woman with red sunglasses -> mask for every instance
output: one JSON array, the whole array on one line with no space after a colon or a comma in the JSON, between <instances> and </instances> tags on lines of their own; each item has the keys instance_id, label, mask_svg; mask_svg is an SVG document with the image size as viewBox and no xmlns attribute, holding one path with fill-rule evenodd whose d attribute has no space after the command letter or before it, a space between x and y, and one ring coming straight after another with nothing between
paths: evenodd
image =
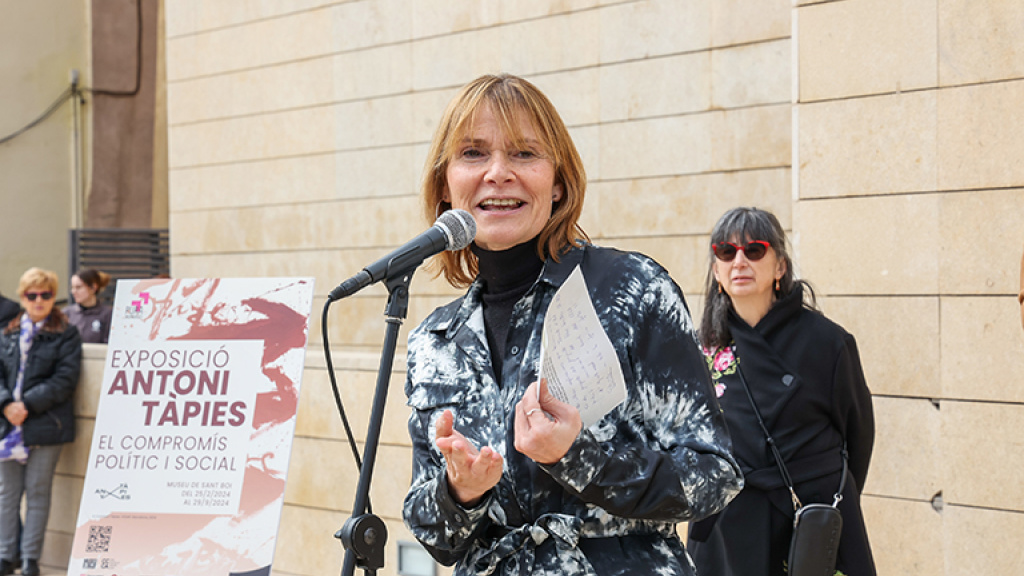
<instances>
[{"instance_id":1,"label":"woman with red sunglasses","mask_svg":"<svg viewBox=\"0 0 1024 576\"><path fill-rule=\"evenodd\" d=\"M52 482L62 444L74 441L75 433L72 399L79 380L82 346L78 330L69 324L64 314L54 306L58 281L55 273L32 267L21 276L18 291L24 312L11 320L0 335L0 423L0 576L7 576L15 571L14 559L20 556L22 576L38 576L40 558L50 507ZM23 495L26 501L24 523L20 516Z\"/></svg>"},{"instance_id":2,"label":"woman with red sunglasses","mask_svg":"<svg viewBox=\"0 0 1024 576\"><path fill-rule=\"evenodd\" d=\"M869 576L876 573L860 506L860 494L866 478L873 446L874 426L871 396L865 381L854 337L817 310L813 291L805 281L796 279L782 226L773 214L754 208L734 208L721 217L712 233L704 310L699 336L746 483L742 491L722 513L690 526L688 547L700 574L762 576L793 574L787 565L797 499L801 504L837 502L843 519L835 574ZM767 439L770 433L784 466L778 466Z\"/></svg>"}]
</instances>

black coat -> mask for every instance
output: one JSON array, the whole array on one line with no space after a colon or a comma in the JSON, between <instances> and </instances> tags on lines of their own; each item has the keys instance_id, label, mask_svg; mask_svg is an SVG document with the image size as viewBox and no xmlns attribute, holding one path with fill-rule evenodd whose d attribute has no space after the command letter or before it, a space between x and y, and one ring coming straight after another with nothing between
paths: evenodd
<instances>
[{"instance_id":1,"label":"black coat","mask_svg":"<svg viewBox=\"0 0 1024 576\"><path fill-rule=\"evenodd\" d=\"M869 465L875 435L871 400L853 336L818 312L804 308L802 290L798 289L778 302L753 329L733 313L730 325L739 362L758 407L781 452L802 503L831 503L839 486L843 464L841 450L845 442L849 455L849 471L840 508L844 522L836 568L849 576L873 576L875 569L860 507L860 495ZM735 454L747 481L740 495L718 517L691 525L689 547L699 573L721 576L782 576L791 536L794 512L792 502L735 368L737 363L729 364L728 349L724 357L707 356L733 441Z\"/></svg>"},{"instance_id":2,"label":"black coat","mask_svg":"<svg viewBox=\"0 0 1024 576\"><path fill-rule=\"evenodd\" d=\"M26 446L57 444L71 442L75 440L75 423L73 411L73 395L79 380L82 351L81 339L76 328L68 324L62 313L55 310L36 334L27 358L21 398L30 413L21 428ZM20 328L17 321L12 321L0 336L0 410L14 401L13 394L17 378L20 356L19 342ZM0 421L0 435L5 435L11 425L4 416Z\"/></svg>"},{"instance_id":3,"label":"black coat","mask_svg":"<svg viewBox=\"0 0 1024 576\"><path fill-rule=\"evenodd\" d=\"M11 320L17 316L20 311L20 305L16 302L0 295L0 327L6 326Z\"/></svg>"}]
</instances>

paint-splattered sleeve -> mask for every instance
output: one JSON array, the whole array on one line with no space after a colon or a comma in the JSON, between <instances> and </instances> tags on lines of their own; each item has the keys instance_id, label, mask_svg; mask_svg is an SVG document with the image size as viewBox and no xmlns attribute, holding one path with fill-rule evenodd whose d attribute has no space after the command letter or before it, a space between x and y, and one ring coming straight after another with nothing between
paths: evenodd
<instances>
[{"instance_id":1,"label":"paint-splattered sleeve","mask_svg":"<svg viewBox=\"0 0 1024 576\"><path fill-rule=\"evenodd\" d=\"M470 509L463 508L450 497L443 466L438 474L434 474L413 485L406 498L404 513L406 524L415 536L439 563L450 566L462 558L473 540L489 521L485 515L492 498L486 497L477 507Z\"/></svg>"},{"instance_id":2,"label":"paint-splattered sleeve","mask_svg":"<svg viewBox=\"0 0 1024 576\"><path fill-rule=\"evenodd\" d=\"M720 510L742 489L742 475L731 453L731 445L720 409L717 404L703 358L696 343L692 322L680 291L664 271L639 291L631 304L629 290L620 299L625 310L632 304L633 313L624 313L624 323L608 322L609 336L617 346L625 346L632 374L626 376L629 395L626 403L603 420L581 433L567 455L558 463L543 468L569 491L617 516L674 522L703 518Z\"/></svg>"},{"instance_id":3,"label":"paint-splattered sleeve","mask_svg":"<svg viewBox=\"0 0 1024 576\"><path fill-rule=\"evenodd\" d=\"M406 525L437 561L450 566L462 558L476 536L488 525L487 510L491 500L490 494L475 508L467 509L456 503L450 495L446 479L444 459L435 445L434 430L436 419L447 409L457 410L462 397L458 393L452 394L454 387L437 385L422 376L428 371L419 369L417 361L421 356L439 353L430 335L417 330L410 337L406 391L412 412L409 418L409 431L413 446L412 484L405 500L403 514Z\"/></svg>"}]
</instances>

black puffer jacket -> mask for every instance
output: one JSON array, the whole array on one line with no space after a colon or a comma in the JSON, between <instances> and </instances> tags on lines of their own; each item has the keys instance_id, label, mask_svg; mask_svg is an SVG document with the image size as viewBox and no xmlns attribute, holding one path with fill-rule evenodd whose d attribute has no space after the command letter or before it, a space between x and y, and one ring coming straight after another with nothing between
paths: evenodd
<instances>
[{"instance_id":1,"label":"black puffer jacket","mask_svg":"<svg viewBox=\"0 0 1024 576\"><path fill-rule=\"evenodd\" d=\"M1 295L0 296L0 327L5 326L12 319L19 315L20 309L20 305L16 302Z\"/></svg>"},{"instance_id":2,"label":"black puffer jacket","mask_svg":"<svg viewBox=\"0 0 1024 576\"><path fill-rule=\"evenodd\" d=\"M75 438L73 395L79 380L82 351L81 338L76 328L69 325L61 312L54 310L42 328L37 332L27 358L22 394L22 399L30 414L22 426L25 445L46 445L72 442ZM19 346L20 326L17 317L4 330L0 338L0 411L14 400L13 395L18 373L20 356ZM0 433L5 434L11 425L3 416L0 420Z\"/></svg>"}]
</instances>

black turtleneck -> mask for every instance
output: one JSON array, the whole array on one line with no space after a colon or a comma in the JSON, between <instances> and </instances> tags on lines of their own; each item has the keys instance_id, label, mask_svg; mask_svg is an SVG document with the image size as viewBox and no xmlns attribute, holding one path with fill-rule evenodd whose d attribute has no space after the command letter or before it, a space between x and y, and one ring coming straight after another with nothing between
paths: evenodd
<instances>
[{"instance_id":1,"label":"black turtleneck","mask_svg":"<svg viewBox=\"0 0 1024 576\"><path fill-rule=\"evenodd\" d=\"M485 329L492 360L495 377L501 384L506 341L512 314L515 305L535 282L543 267L543 262L537 254L537 237L527 242L502 251L488 251L472 243L471 250L477 257L479 264L479 277L483 282L482 298Z\"/></svg>"}]
</instances>

